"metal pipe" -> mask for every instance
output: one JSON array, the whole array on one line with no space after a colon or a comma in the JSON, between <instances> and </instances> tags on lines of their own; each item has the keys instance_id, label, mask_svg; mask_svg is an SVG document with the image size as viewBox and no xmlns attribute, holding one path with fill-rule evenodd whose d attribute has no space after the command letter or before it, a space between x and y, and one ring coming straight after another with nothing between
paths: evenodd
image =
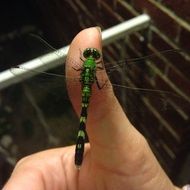
<instances>
[{"instance_id":1,"label":"metal pipe","mask_svg":"<svg viewBox=\"0 0 190 190\"><path fill-rule=\"evenodd\" d=\"M148 27L150 23L150 17L148 15L144 14L141 15L129 20L117 25L110 28L102 32L102 36L103 44L104 46L109 44L110 43L114 42L114 41L122 38L131 33L136 32L140 30L144 29Z\"/></svg>"},{"instance_id":2,"label":"metal pipe","mask_svg":"<svg viewBox=\"0 0 190 190\"><path fill-rule=\"evenodd\" d=\"M13 74L13 69L9 69L4 71L0 73L0 90L7 87L11 85L22 81L35 75L39 72L45 71L49 69L53 68L59 65L64 62L68 52L70 46L66 46L58 50L44 55L24 63L18 66L19 67L24 68L22 69L17 69L17 74ZM102 36L103 44L104 46L115 41L115 40L120 39L129 34L146 28L149 26L150 22L150 18L148 15L144 14L134 18L117 25L110 28L102 32ZM32 70L37 70L38 72L32 72ZM23 69L26 68L28 69Z\"/></svg>"}]
</instances>

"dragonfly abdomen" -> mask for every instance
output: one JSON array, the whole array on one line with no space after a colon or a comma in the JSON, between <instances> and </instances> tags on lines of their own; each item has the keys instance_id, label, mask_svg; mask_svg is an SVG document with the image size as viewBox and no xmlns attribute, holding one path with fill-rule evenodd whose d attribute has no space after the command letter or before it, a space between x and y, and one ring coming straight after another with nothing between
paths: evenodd
<instances>
[{"instance_id":1,"label":"dragonfly abdomen","mask_svg":"<svg viewBox=\"0 0 190 190\"><path fill-rule=\"evenodd\" d=\"M89 102L91 94L91 86L87 85L84 85L82 89L82 99L80 119L79 129L77 137L76 147L75 154L75 165L78 167L80 167L82 163L84 150L84 146L86 137L86 128L87 112L88 114L87 110L89 105Z\"/></svg>"}]
</instances>

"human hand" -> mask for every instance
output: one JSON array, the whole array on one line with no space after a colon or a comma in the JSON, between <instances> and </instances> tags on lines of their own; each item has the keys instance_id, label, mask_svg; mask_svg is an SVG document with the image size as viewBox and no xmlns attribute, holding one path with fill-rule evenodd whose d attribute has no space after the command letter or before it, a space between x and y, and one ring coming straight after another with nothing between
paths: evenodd
<instances>
[{"instance_id":1,"label":"human hand","mask_svg":"<svg viewBox=\"0 0 190 190\"><path fill-rule=\"evenodd\" d=\"M115 96L114 93L105 89L99 90L94 85L93 90L95 95L92 95L88 112L87 127L87 131L90 143L85 145L84 161L80 170L77 170L74 164L74 158L75 146L53 149L37 153L27 157L18 162L9 180L2 190L52 190L57 189L64 190L68 189L75 190L105 190L103 189L115 190L174 190L179 188L174 186L163 170L154 156L146 140L131 124L124 113ZM72 67L73 63L70 58L80 61L80 51L90 47L99 49L101 52L101 36L97 28L90 28L82 31L75 37L70 47L68 58L68 67ZM69 84L68 89L71 100L76 111L79 115L81 107L81 101L80 99L81 89L80 85L74 86ZM67 68L67 75L75 77L81 73ZM107 78L106 73L104 73L104 77Z\"/></svg>"}]
</instances>

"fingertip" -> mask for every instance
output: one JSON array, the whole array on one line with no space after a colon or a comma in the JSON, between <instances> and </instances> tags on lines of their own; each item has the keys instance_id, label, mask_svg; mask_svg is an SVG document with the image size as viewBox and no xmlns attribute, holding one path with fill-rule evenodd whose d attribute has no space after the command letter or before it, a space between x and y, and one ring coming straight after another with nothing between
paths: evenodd
<instances>
[{"instance_id":1,"label":"fingertip","mask_svg":"<svg viewBox=\"0 0 190 190\"><path fill-rule=\"evenodd\" d=\"M68 56L73 56L77 55L78 56L80 52L80 50L82 51L87 48L89 47L93 47L101 51L102 51L102 44L101 31L100 27L90 27L92 28L87 28L82 30L82 31L77 34L71 43L69 50Z\"/></svg>"}]
</instances>

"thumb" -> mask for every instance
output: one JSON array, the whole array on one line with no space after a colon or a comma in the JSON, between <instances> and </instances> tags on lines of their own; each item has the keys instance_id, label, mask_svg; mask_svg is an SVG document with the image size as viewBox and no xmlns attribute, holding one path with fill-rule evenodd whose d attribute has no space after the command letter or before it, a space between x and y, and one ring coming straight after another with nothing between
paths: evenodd
<instances>
[{"instance_id":1,"label":"thumb","mask_svg":"<svg viewBox=\"0 0 190 190\"><path fill-rule=\"evenodd\" d=\"M91 155L94 162L99 164L113 167L116 166L124 159L123 154L127 150L136 152L138 146L141 138L142 137L131 124L125 115L113 92L112 88L105 71L101 72L96 71L96 75L98 79L101 78L100 86L106 84L102 89L98 89L96 84L93 85L92 94L88 111L87 124L87 131L91 147ZM87 48L96 48L101 52L102 47L101 40L101 36L100 31L96 28L89 28L80 32L74 39L71 44L69 51L67 60L66 75L72 78L80 78L80 69L83 63L80 59L82 55L80 54ZM70 98L75 109L79 116L81 108L81 86L80 82L72 84L68 82L67 86ZM126 156L129 157L128 153Z\"/></svg>"},{"instance_id":2,"label":"thumb","mask_svg":"<svg viewBox=\"0 0 190 190\"><path fill-rule=\"evenodd\" d=\"M93 85L92 94L90 100L86 125L87 125L87 132L89 137L90 147L86 153L84 160L84 165L88 160L90 163L91 171L102 171L107 177L109 173L112 176L121 176L118 178L127 182L127 187L135 189L135 187L142 187L142 189L157 189L161 190L166 189L174 189L173 185L158 163L144 138L132 125L127 118L115 96L105 71L101 72L96 71L96 78L101 78L104 85L106 81L106 84L102 89L98 89L96 84ZM73 77L80 77L80 72L76 72L76 70L71 68L76 66L81 67L83 61L80 60L80 51L83 51L87 48L96 48L101 52L102 45L101 44L101 35L97 28L89 28L80 32L74 39L71 44L68 56L66 70L66 75ZM82 106L81 103L81 85L78 81L78 84L72 85L68 82L68 92L75 110L79 114ZM72 60L76 60L75 65Z\"/></svg>"}]
</instances>

